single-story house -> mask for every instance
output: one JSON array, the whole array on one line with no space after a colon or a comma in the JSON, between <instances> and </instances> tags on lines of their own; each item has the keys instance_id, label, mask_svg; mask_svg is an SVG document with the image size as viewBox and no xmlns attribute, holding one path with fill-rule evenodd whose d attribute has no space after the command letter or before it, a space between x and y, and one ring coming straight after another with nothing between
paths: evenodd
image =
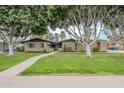
<instances>
[{"instance_id":1,"label":"single-story house","mask_svg":"<svg viewBox=\"0 0 124 93\"><path fill-rule=\"evenodd\" d=\"M62 41L62 47L58 50L63 51L73 51L78 52L85 51L85 47L83 47L78 43L74 42L76 41L72 39L67 39L69 40ZM97 40L91 47L91 51L96 51L95 49L97 48L97 51L101 51L102 52L106 51L108 49L107 42L104 40Z\"/></svg>"},{"instance_id":2,"label":"single-story house","mask_svg":"<svg viewBox=\"0 0 124 93\"><path fill-rule=\"evenodd\" d=\"M74 39L68 39L60 42L63 43L60 45L62 45L60 49L59 47L59 51L69 51L78 52L83 51L83 48L80 44L76 43Z\"/></svg>"},{"instance_id":3,"label":"single-story house","mask_svg":"<svg viewBox=\"0 0 124 93\"><path fill-rule=\"evenodd\" d=\"M70 51L76 52L80 52L85 51L85 47L83 47L79 44L75 42L76 41L72 39L68 39L63 41L50 41L38 38L33 38L35 39L31 39L23 42L24 44L24 51L34 51L45 52L60 51L65 51L72 52ZM102 52L107 50L108 48L107 42L104 40L97 40L96 43L94 43L91 47L91 51L95 51L93 50L97 48L97 51L102 51Z\"/></svg>"},{"instance_id":4,"label":"single-story house","mask_svg":"<svg viewBox=\"0 0 124 93\"><path fill-rule=\"evenodd\" d=\"M49 41L38 38L33 38L35 39L31 39L23 42L21 43L24 43L24 51L29 51L32 52L30 51L39 52L52 52L53 51L50 45L51 45L51 42Z\"/></svg>"}]
</instances>

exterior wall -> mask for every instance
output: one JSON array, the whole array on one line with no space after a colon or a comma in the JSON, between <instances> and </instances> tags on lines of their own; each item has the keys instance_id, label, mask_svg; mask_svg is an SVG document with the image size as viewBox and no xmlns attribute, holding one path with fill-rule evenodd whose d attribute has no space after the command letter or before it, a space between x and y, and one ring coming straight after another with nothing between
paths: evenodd
<instances>
[{"instance_id":1,"label":"exterior wall","mask_svg":"<svg viewBox=\"0 0 124 93\"><path fill-rule=\"evenodd\" d=\"M94 43L94 44L90 46L91 50L92 52L93 50L93 49L97 47L98 48L97 42Z\"/></svg>"},{"instance_id":2,"label":"exterior wall","mask_svg":"<svg viewBox=\"0 0 124 93\"><path fill-rule=\"evenodd\" d=\"M62 44L62 48L59 49L59 51L64 51L65 49L64 48L66 44L66 49L71 48L71 51L80 52L85 51L85 47L84 47L79 44L77 44L77 48L76 49L75 42L63 42ZM94 48L98 47L100 50L98 51L102 52L106 51L108 48L107 42L103 40L102 40L98 41L92 45L90 47L92 52ZM100 43L99 47L97 43L98 43L99 42Z\"/></svg>"},{"instance_id":3,"label":"exterior wall","mask_svg":"<svg viewBox=\"0 0 124 93\"><path fill-rule=\"evenodd\" d=\"M109 51L111 47L115 47L119 50L124 50L124 43L123 42L119 42L115 45L117 46L113 45L110 41L108 49Z\"/></svg>"},{"instance_id":4,"label":"exterior wall","mask_svg":"<svg viewBox=\"0 0 124 93\"><path fill-rule=\"evenodd\" d=\"M101 41L100 44L100 51L104 52L104 51L108 50L108 45L107 41Z\"/></svg>"},{"instance_id":5,"label":"exterior wall","mask_svg":"<svg viewBox=\"0 0 124 93\"><path fill-rule=\"evenodd\" d=\"M48 52L52 52L53 50L54 49L50 48L49 44L51 43L48 42L29 42L25 43L24 47L25 45L24 49L25 51L29 51L40 52L44 52L44 51ZM29 45L31 43L35 44L34 45L34 47L30 48ZM44 43L44 48L41 47L41 43Z\"/></svg>"},{"instance_id":6,"label":"exterior wall","mask_svg":"<svg viewBox=\"0 0 124 93\"><path fill-rule=\"evenodd\" d=\"M85 48L83 46L78 43L77 44L77 50L75 51L80 52L86 51L84 50Z\"/></svg>"},{"instance_id":7,"label":"exterior wall","mask_svg":"<svg viewBox=\"0 0 124 93\"><path fill-rule=\"evenodd\" d=\"M117 46L118 50L124 50L124 41L122 40L117 42Z\"/></svg>"},{"instance_id":8,"label":"exterior wall","mask_svg":"<svg viewBox=\"0 0 124 93\"><path fill-rule=\"evenodd\" d=\"M59 51L66 51L64 50L69 51L75 51L80 52L78 51L83 51L83 49L81 45L79 44L75 45L77 44L74 42L62 42L62 48L59 49ZM77 49L76 47L77 45Z\"/></svg>"},{"instance_id":9,"label":"exterior wall","mask_svg":"<svg viewBox=\"0 0 124 93\"><path fill-rule=\"evenodd\" d=\"M101 52L105 52L108 48L107 43L108 42L104 40L100 40L96 42L92 45L91 46L91 51L93 51L93 49L97 47L98 48L99 48L100 53ZM98 46L98 42L100 45Z\"/></svg>"},{"instance_id":10,"label":"exterior wall","mask_svg":"<svg viewBox=\"0 0 124 93\"><path fill-rule=\"evenodd\" d=\"M43 52L44 52L44 50L47 52L53 52L54 50L54 48L52 48L48 45L50 45L50 42L26 42L24 45L24 50L27 51L33 51L38 52L36 51ZM64 51L67 50L65 51L79 52L85 51L85 47L84 47L79 44L76 45L76 43L72 41L68 41L70 42L62 42L62 47L57 50L60 51ZM97 47L100 49L99 51L103 52L107 50L108 49L108 45L107 41L101 40L100 40L95 43L91 46L91 51L93 51L93 49ZM35 47L31 48L29 47L29 43L34 43L35 45ZM41 47L41 43L44 43L44 48ZM98 42L101 44L98 46Z\"/></svg>"},{"instance_id":11,"label":"exterior wall","mask_svg":"<svg viewBox=\"0 0 124 93\"><path fill-rule=\"evenodd\" d=\"M116 45L117 49L120 50L124 50L124 41L118 41ZM107 49L110 49L110 47L116 46L112 44L114 43L110 42L109 43L109 48Z\"/></svg>"}]
</instances>

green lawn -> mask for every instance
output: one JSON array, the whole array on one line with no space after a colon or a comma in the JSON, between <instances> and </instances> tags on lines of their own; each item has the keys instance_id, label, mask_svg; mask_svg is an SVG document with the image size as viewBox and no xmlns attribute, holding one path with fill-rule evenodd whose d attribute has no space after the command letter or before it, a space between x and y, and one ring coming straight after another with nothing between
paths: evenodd
<instances>
[{"instance_id":1,"label":"green lawn","mask_svg":"<svg viewBox=\"0 0 124 93\"><path fill-rule=\"evenodd\" d=\"M58 53L54 55L41 59L30 67L20 74L23 75L34 75L51 74L123 74L124 76L124 54L115 54L99 53L95 53L93 56L95 57L91 58L85 57L85 55L80 53L75 53L71 52L73 53Z\"/></svg>"},{"instance_id":2,"label":"green lawn","mask_svg":"<svg viewBox=\"0 0 124 93\"><path fill-rule=\"evenodd\" d=\"M31 57L39 54L40 53L30 53L22 52L18 52L13 56L6 56L8 55L4 53L0 53L0 71L2 71L17 64Z\"/></svg>"}]
</instances>

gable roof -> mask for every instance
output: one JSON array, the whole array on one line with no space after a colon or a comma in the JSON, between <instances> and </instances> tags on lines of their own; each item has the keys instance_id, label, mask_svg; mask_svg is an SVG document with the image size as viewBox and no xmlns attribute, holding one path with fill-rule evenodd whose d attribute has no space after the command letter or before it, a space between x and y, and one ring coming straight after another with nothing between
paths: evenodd
<instances>
[{"instance_id":1,"label":"gable roof","mask_svg":"<svg viewBox=\"0 0 124 93\"><path fill-rule=\"evenodd\" d=\"M75 42L75 40L73 39L69 39L61 41L62 42Z\"/></svg>"},{"instance_id":2,"label":"gable roof","mask_svg":"<svg viewBox=\"0 0 124 93\"><path fill-rule=\"evenodd\" d=\"M75 42L75 40L73 39L69 39L61 41L62 42ZM105 41L107 40L103 40L99 39L99 40L96 41L98 42Z\"/></svg>"},{"instance_id":3,"label":"gable roof","mask_svg":"<svg viewBox=\"0 0 124 93\"><path fill-rule=\"evenodd\" d=\"M39 38L32 38L34 39L27 40L22 42L22 43L31 42L49 42L54 43L67 42L75 42L75 40L73 39L68 39L61 41L50 41ZM97 40L97 42L105 41L107 40Z\"/></svg>"},{"instance_id":4,"label":"gable roof","mask_svg":"<svg viewBox=\"0 0 124 93\"><path fill-rule=\"evenodd\" d=\"M26 41L21 42L23 43L30 42L50 42L50 41L38 38L34 38Z\"/></svg>"}]
</instances>

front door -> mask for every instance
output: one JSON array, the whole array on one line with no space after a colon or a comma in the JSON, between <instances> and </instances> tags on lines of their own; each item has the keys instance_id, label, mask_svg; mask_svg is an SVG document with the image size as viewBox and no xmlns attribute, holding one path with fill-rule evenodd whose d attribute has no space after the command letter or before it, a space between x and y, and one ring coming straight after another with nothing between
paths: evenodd
<instances>
[{"instance_id":1,"label":"front door","mask_svg":"<svg viewBox=\"0 0 124 93\"><path fill-rule=\"evenodd\" d=\"M58 51L58 43L55 43L54 47L54 51Z\"/></svg>"}]
</instances>

